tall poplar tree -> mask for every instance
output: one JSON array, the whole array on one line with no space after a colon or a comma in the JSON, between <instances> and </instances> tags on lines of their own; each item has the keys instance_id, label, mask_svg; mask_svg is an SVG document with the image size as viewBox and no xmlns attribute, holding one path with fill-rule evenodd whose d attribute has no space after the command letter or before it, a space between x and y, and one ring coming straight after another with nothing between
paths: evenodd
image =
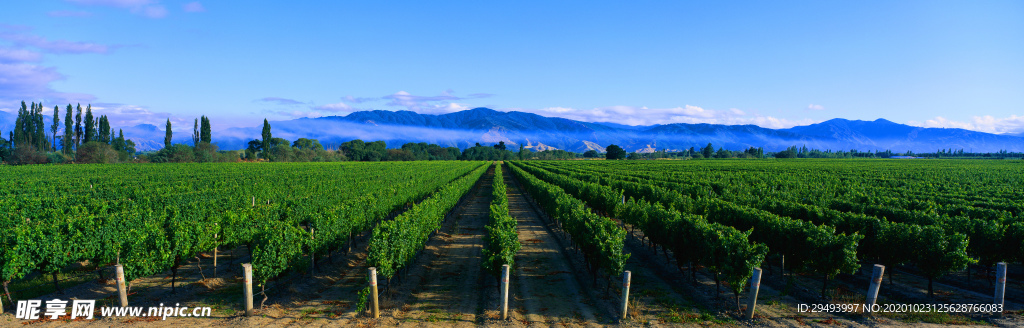
<instances>
[{"instance_id":1,"label":"tall poplar tree","mask_svg":"<svg viewBox=\"0 0 1024 328\"><path fill-rule=\"evenodd\" d=\"M76 151L81 144L81 140L83 136L84 131L82 125L82 109L79 102L76 107L75 126L75 145Z\"/></svg>"},{"instance_id":2,"label":"tall poplar tree","mask_svg":"<svg viewBox=\"0 0 1024 328\"><path fill-rule=\"evenodd\" d=\"M69 103L65 110L64 129L64 133L62 145L62 150L64 154L71 154L71 150L74 143L73 132L73 106Z\"/></svg>"},{"instance_id":3,"label":"tall poplar tree","mask_svg":"<svg viewBox=\"0 0 1024 328\"><path fill-rule=\"evenodd\" d=\"M15 126L13 131L11 131L12 135L9 141L18 148L27 142L26 137L24 133L25 129L25 121L28 116L29 112L27 106L24 101L22 101L18 113L16 120Z\"/></svg>"},{"instance_id":4,"label":"tall poplar tree","mask_svg":"<svg viewBox=\"0 0 1024 328\"><path fill-rule=\"evenodd\" d=\"M97 140L106 144L110 144L112 131L110 129L109 121L105 115L101 115L98 120L99 132L98 130Z\"/></svg>"},{"instance_id":5,"label":"tall poplar tree","mask_svg":"<svg viewBox=\"0 0 1024 328\"><path fill-rule=\"evenodd\" d=\"M50 148L48 143L46 141L46 129L45 124L43 119L44 117L43 113L44 107L42 103L39 103L37 106L36 112L34 116L34 132L35 136L34 139L36 143L35 145L37 150L43 152Z\"/></svg>"},{"instance_id":6,"label":"tall poplar tree","mask_svg":"<svg viewBox=\"0 0 1024 328\"><path fill-rule=\"evenodd\" d=\"M199 123L199 119L195 119L194 124L193 134L192 137L193 141L193 145L194 147L198 147L200 140Z\"/></svg>"},{"instance_id":7,"label":"tall poplar tree","mask_svg":"<svg viewBox=\"0 0 1024 328\"><path fill-rule=\"evenodd\" d=\"M265 118L262 133L262 151L267 152L270 148L270 143L272 138L271 129L269 122Z\"/></svg>"},{"instance_id":8,"label":"tall poplar tree","mask_svg":"<svg viewBox=\"0 0 1024 328\"><path fill-rule=\"evenodd\" d=\"M52 136L53 140L52 145L52 151L57 151L56 134L59 128L60 117L59 116L59 106L55 106L53 114L53 121L51 127Z\"/></svg>"},{"instance_id":9,"label":"tall poplar tree","mask_svg":"<svg viewBox=\"0 0 1024 328\"><path fill-rule=\"evenodd\" d=\"M91 111L91 104L88 104L87 106L85 118L84 123L84 138L83 143L87 143L91 141L97 140L96 122Z\"/></svg>"},{"instance_id":10,"label":"tall poplar tree","mask_svg":"<svg viewBox=\"0 0 1024 328\"><path fill-rule=\"evenodd\" d=\"M166 123L165 134L164 142L165 148L169 148L171 147L172 137L172 131L171 129L172 125L168 118Z\"/></svg>"},{"instance_id":11,"label":"tall poplar tree","mask_svg":"<svg viewBox=\"0 0 1024 328\"><path fill-rule=\"evenodd\" d=\"M210 122L208 118L203 115L201 119L200 136L200 141L202 142L211 143L211 129Z\"/></svg>"}]
</instances>

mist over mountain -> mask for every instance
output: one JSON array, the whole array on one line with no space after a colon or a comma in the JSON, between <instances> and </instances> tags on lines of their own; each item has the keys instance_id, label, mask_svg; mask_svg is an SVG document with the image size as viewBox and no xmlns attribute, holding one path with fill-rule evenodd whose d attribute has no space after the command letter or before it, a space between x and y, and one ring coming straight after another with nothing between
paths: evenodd
<instances>
[{"instance_id":1,"label":"mist over mountain","mask_svg":"<svg viewBox=\"0 0 1024 328\"><path fill-rule=\"evenodd\" d=\"M783 129L771 129L750 125L693 124L681 123L644 126L631 126L612 123L591 123L521 112L501 112L486 107L440 115L421 114L410 111L362 111L344 115L270 122L274 136L292 140L303 138L317 139L327 147L336 146L343 142L355 139L367 141L384 140L392 149L409 142L425 142L465 149L477 143L488 145L504 141L511 150L521 146L535 151L553 149L581 152L591 149L602 151L607 145L616 144L628 151L649 152L656 150L678 150L703 147L710 143L716 148L722 147L731 151L761 146L767 151L779 151L791 146L836 150L933 152L939 149L962 149L975 152L1024 151L1024 136L1000 135L959 129L914 127L881 119L873 121L834 119L820 123ZM130 127L113 127L124 129L125 137L132 139L141 151L162 149L164 133L162 126L143 124ZM213 141L223 150L243 149L248 141L260 138L262 126L213 131ZM14 124L14 115L0 113L0 127L5 134ZM190 133L175 132L174 142L191 144Z\"/></svg>"}]
</instances>

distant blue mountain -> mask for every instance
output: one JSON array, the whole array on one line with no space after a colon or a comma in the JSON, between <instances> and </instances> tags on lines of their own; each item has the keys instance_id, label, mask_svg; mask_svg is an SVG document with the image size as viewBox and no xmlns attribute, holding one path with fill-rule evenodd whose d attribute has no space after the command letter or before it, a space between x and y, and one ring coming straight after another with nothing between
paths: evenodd
<instances>
[{"instance_id":1,"label":"distant blue mountain","mask_svg":"<svg viewBox=\"0 0 1024 328\"><path fill-rule=\"evenodd\" d=\"M361 111L345 115L271 122L273 136L287 139L314 138L329 147L354 139L383 140L393 149L409 142L424 142L463 148L471 147L477 143L489 145L504 141L510 149L526 148L534 150L559 149L581 152L591 149L602 151L612 143L631 151L678 150L703 147L710 143L714 146L732 150L761 147L768 151L779 151L791 146L805 146L819 149L872 151L879 150L926 152L949 148L980 152L1011 151L1024 151L1024 137L992 134L959 129L913 127L881 119L870 121L835 119L815 124L784 129L771 129L750 125L691 124L681 123L645 126L630 126L613 123L591 123L521 112L502 112L484 108L439 115L420 114L409 111ZM213 140L222 150L243 149L249 140L260 138L262 126L214 131ZM164 134L163 127L145 124L123 129L126 137L134 140L141 151L162 148ZM13 125L14 116L0 113L0 129ZM176 132L175 142L190 143L189 136Z\"/></svg>"}]
</instances>

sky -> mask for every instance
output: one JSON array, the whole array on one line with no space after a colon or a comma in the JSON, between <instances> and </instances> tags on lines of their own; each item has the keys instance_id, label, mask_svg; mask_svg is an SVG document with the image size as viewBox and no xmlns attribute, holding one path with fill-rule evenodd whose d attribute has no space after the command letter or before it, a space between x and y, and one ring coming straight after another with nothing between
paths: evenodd
<instances>
[{"instance_id":1,"label":"sky","mask_svg":"<svg viewBox=\"0 0 1024 328\"><path fill-rule=\"evenodd\" d=\"M360 110L410 110L431 115L482 107L588 121L640 125L676 123L754 124L769 128L784 128L837 118L871 120L881 118L915 126L960 128L991 133L1024 133L1024 2L1020 1L478 1L183 1L161 0L42 0L5 2L0 13L0 110L15 111L22 101L64 106L68 103L91 104L96 113L111 116L112 125L161 124L168 118L183 130L199 115L209 116L215 129L258 126L264 118L275 120L348 114Z\"/></svg>"}]
</instances>

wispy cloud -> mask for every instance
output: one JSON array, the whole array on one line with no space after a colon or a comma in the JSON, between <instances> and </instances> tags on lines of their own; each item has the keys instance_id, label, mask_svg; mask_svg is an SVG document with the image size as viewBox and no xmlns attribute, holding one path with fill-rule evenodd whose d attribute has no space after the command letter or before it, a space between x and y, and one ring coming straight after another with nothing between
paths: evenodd
<instances>
[{"instance_id":1,"label":"wispy cloud","mask_svg":"<svg viewBox=\"0 0 1024 328\"><path fill-rule=\"evenodd\" d=\"M151 18L164 18L168 13L167 9L156 0L66 0L66 1L82 5L90 5L107 6L128 9L131 13L140 15Z\"/></svg>"},{"instance_id":2,"label":"wispy cloud","mask_svg":"<svg viewBox=\"0 0 1024 328\"><path fill-rule=\"evenodd\" d=\"M5 25L0 24L0 40L7 41L9 45L0 47L0 107L17 106L21 100L32 99L58 103L77 102L88 102L96 99L92 95L77 93L60 92L53 89L51 83L66 78L54 67L43 66L38 64L43 58L43 54L63 54L108 53L113 47L100 44L59 40L50 40L40 36L32 34L30 27Z\"/></svg>"},{"instance_id":3,"label":"wispy cloud","mask_svg":"<svg viewBox=\"0 0 1024 328\"><path fill-rule=\"evenodd\" d=\"M84 11L77 11L61 10L56 11L51 11L47 13L48 16L53 17L88 17L92 15L90 12Z\"/></svg>"},{"instance_id":4,"label":"wispy cloud","mask_svg":"<svg viewBox=\"0 0 1024 328\"><path fill-rule=\"evenodd\" d=\"M999 118L989 115L983 116L973 116L970 122L965 122L950 120L941 116L921 122L917 121L911 121L907 123L908 125L933 128L957 128L974 131L998 134L1011 134L1018 135L1024 132L1024 116L1013 115L1003 118Z\"/></svg>"},{"instance_id":5,"label":"wispy cloud","mask_svg":"<svg viewBox=\"0 0 1024 328\"><path fill-rule=\"evenodd\" d=\"M36 62L39 61L42 57L40 53L32 51L26 49L22 49L8 48L0 47L0 63Z\"/></svg>"},{"instance_id":6,"label":"wispy cloud","mask_svg":"<svg viewBox=\"0 0 1024 328\"><path fill-rule=\"evenodd\" d=\"M413 95L405 91L400 91L393 94L381 97L381 99L389 101L384 105L399 107L404 107L408 110L424 114L442 114L469 109L469 105L458 103L456 101L469 99L491 97L491 94L476 93L466 97L455 96L453 90L449 89L436 96L423 96Z\"/></svg>"},{"instance_id":7,"label":"wispy cloud","mask_svg":"<svg viewBox=\"0 0 1024 328\"><path fill-rule=\"evenodd\" d=\"M94 115L106 115L110 121L112 127L122 127L133 126L141 124L152 124L161 127L166 120L170 119L173 125L181 126L186 123L191 123L190 119L174 116L170 113L153 111L146 107L134 105L115 103L96 103L91 104Z\"/></svg>"},{"instance_id":8,"label":"wispy cloud","mask_svg":"<svg viewBox=\"0 0 1024 328\"><path fill-rule=\"evenodd\" d=\"M380 100L380 98L378 97L359 97L347 96L343 98L344 100L349 102L350 103L360 103Z\"/></svg>"},{"instance_id":9,"label":"wispy cloud","mask_svg":"<svg viewBox=\"0 0 1024 328\"><path fill-rule=\"evenodd\" d=\"M343 102L339 102L337 103L314 106L313 109L324 111L333 112L349 112L353 110L353 108L347 104Z\"/></svg>"},{"instance_id":10,"label":"wispy cloud","mask_svg":"<svg viewBox=\"0 0 1024 328\"><path fill-rule=\"evenodd\" d=\"M275 103L279 105L299 105L304 104L303 102L291 99L278 97L266 97L258 100L258 101Z\"/></svg>"},{"instance_id":11,"label":"wispy cloud","mask_svg":"<svg viewBox=\"0 0 1024 328\"><path fill-rule=\"evenodd\" d=\"M62 54L101 53L108 53L111 47L106 45L84 42L78 42L63 40L49 40L40 36L28 33L31 29L17 26L0 26L0 39L8 41L19 48L30 47L36 48L48 53Z\"/></svg>"},{"instance_id":12,"label":"wispy cloud","mask_svg":"<svg viewBox=\"0 0 1024 328\"><path fill-rule=\"evenodd\" d=\"M688 123L695 124L699 123L741 125L750 124L773 129L784 128L815 123L816 121L809 119L793 120L747 113L739 109L713 110L691 105L681 107L665 108L653 108L630 106L613 106L590 109L580 109L561 107L554 107L538 109L525 109L511 108L505 109L532 113L544 116L557 117L588 122L607 122L630 125L646 125L680 123Z\"/></svg>"},{"instance_id":13,"label":"wispy cloud","mask_svg":"<svg viewBox=\"0 0 1024 328\"><path fill-rule=\"evenodd\" d=\"M186 12L205 12L206 10L200 2L196 1L197 2L191 2L187 3L183 6L183 10Z\"/></svg>"},{"instance_id":14,"label":"wispy cloud","mask_svg":"<svg viewBox=\"0 0 1024 328\"><path fill-rule=\"evenodd\" d=\"M808 110L824 110L825 108L821 105L813 104L809 104L807 107Z\"/></svg>"}]
</instances>

